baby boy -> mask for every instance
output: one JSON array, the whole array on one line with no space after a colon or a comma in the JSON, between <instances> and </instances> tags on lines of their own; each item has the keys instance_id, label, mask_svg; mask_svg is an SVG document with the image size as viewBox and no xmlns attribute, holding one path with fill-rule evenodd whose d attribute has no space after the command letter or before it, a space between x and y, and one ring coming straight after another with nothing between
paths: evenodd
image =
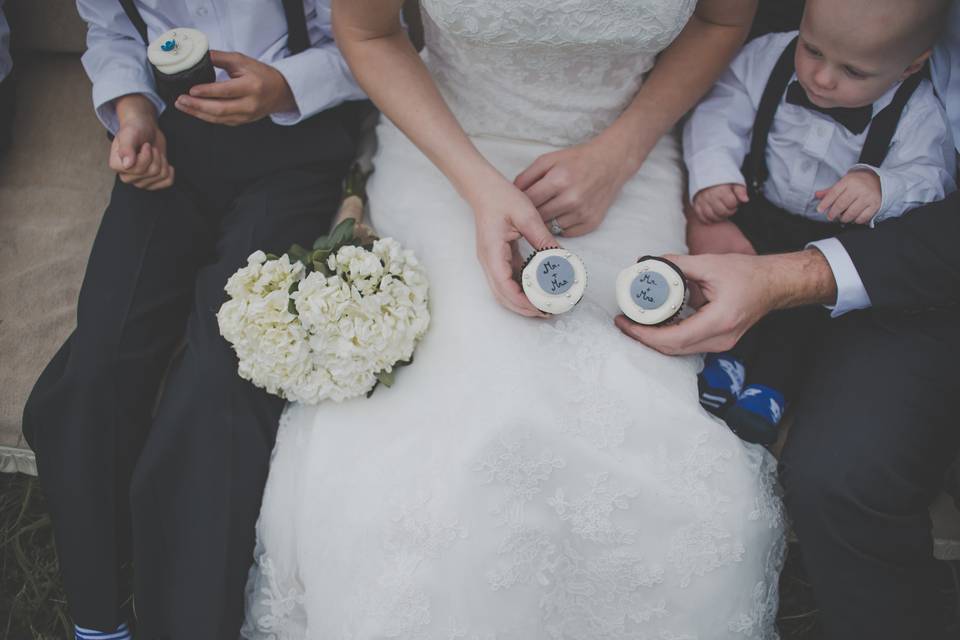
<instances>
[{"instance_id":1,"label":"baby boy","mask_svg":"<svg viewBox=\"0 0 960 640\"><path fill-rule=\"evenodd\" d=\"M689 173L688 243L692 253L772 253L796 250L846 229L868 229L921 204L938 200L956 188L954 147L944 111L926 77L926 61L946 19L949 0L808 0L799 32L770 34L749 43L687 121L684 131L684 151ZM773 314L745 335L732 352L709 356L700 377L700 402L747 441L770 443L776 439L778 424L827 313L809 309Z\"/></svg>"}]
</instances>

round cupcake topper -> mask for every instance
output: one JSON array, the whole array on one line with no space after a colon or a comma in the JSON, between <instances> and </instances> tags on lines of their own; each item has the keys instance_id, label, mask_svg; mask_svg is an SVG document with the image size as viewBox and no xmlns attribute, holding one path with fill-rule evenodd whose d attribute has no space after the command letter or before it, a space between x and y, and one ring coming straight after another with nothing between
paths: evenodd
<instances>
[{"instance_id":1,"label":"round cupcake topper","mask_svg":"<svg viewBox=\"0 0 960 640\"><path fill-rule=\"evenodd\" d=\"M617 278L616 289L618 305L627 317L640 324L655 325L669 321L679 313L687 295L686 280L681 270L671 262L662 258L645 256L635 264L621 271Z\"/></svg>"},{"instance_id":2,"label":"round cupcake topper","mask_svg":"<svg viewBox=\"0 0 960 640\"><path fill-rule=\"evenodd\" d=\"M199 63L208 52L208 40L205 34L199 30L188 28L176 28L162 34L148 46L148 58L150 62L159 72L169 75L177 74L192 68Z\"/></svg>"},{"instance_id":3,"label":"round cupcake topper","mask_svg":"<svg viewBox=\"0 0 960 640\"><path fill-rule=\"evenodd\" d=\"M521 281L524 292L533 305L540 310L552 314L560 314L569 311L580 301L586 289L587 275L582 261L570 251L555 248L538 251L529 258L522 272Z\"/></svg>"}]
</instances>

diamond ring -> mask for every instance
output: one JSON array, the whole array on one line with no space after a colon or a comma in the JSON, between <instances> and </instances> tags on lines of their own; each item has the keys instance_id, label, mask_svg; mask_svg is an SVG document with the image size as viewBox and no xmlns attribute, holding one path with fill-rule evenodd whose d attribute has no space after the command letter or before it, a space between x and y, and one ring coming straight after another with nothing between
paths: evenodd
<instances>
[{"instance_id":1,"label":"diamond ring","mask_svg":"<svg viewBox=\"0 0 960 640\"><path fill-rule=\"evenodd\" d=\"M564 232L563 227L558 223L557 219L554 219L549 222L549 229L552 234L556 236L562 236Z\"/></svg>"}]
</instances>

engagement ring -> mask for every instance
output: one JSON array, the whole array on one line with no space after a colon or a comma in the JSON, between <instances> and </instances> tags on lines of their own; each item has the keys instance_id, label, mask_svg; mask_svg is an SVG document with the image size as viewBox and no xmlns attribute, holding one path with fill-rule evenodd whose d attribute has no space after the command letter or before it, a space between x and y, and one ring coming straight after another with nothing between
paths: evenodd
<instances>
[{"instance_id":1,"label":"engagement ring","mask_svg":"<svg viewBox=\"0 0 960 640\"><path fill-rule=\"evenodd\" d=\"M552 219L549 224L549 229L553 235L558 236L562 236L564 232L563 227L558 223L557 219Z\"/></svg>"}]
</instances>

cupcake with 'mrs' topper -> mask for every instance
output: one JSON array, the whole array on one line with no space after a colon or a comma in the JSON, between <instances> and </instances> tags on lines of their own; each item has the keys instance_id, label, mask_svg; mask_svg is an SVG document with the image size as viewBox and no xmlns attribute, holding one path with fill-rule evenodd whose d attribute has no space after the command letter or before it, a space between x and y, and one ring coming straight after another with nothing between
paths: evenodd
<instances>
[{"instance_id":1,"label":"cupcake with 'mrs' topper","mask_svg":"<svg viewBox=\"0 0 960 640\"><path fill-rule=\"evenodd\" d=\"M192 86L215 82L215 70L210 58L208 40L203 32L190 28L175 28L166 32L149 44L148 51L148 59L152 67L159 95L167 104L172 104L178 96L188 93Z\"/></svg>"}]
</instances>

